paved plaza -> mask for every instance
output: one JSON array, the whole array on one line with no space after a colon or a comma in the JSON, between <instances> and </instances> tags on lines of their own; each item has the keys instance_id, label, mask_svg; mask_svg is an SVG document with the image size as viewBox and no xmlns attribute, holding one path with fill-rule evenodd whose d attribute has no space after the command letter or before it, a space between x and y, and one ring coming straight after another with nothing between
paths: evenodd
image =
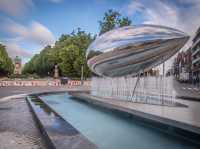
<instances>
[{"instance_id":1,"label":"paved plaza","mask_svg":"<svg viewBox=\"0 0 200 149\"><path fill-rule=\"evenodd\" d=\"M30 93L48 91L61 91L65 89L66 90L65 88L55 87L2 87L4 88L0 88L0 149L46 149L42 138L38 128L34 120L27 104L25 100L25 96L21 94L26 94Z\"/></svg>"},{"instance_id":2,"label":"paved plaza","mask_svg":"<svg viewBox=\"0 0 200 149\"><path fill-rule=\"evenodd\" d=\"M28 105L27 105L24 97L18 97L13 99L5 101L0 102L0 149L46 149L46 148L42 139L39 131L35 124L34 119L33 121L32 115L29 111L29 109Z\"/></svg>"},{"instance_id":3,"label":"paved plaza","mask_svg":"<svg viewBox=\"0 0 200 149\"><path fill-rule=\"evenodd\" d=\"M61 87L54 87L50 86L44 87L19 87L15 86L17 87L1 87L0 90L0 149L46 149L46 147L44 143L38 128L33 118L29 108L26 102L25 97L26 95L31 93L46 92L56 91L77 90L87 90L87 87L69 87L65 86Z\"/></svg>"}]
</instances>

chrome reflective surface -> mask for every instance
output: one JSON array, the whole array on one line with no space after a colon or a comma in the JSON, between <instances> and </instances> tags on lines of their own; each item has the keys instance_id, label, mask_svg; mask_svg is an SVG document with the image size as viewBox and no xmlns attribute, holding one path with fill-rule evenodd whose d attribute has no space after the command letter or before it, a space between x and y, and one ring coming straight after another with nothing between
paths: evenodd
<instances>
[{"instance_id":1,"label":"chrome reflective surface","mask_svg":"<svg viewBox=\"0 0 200 149\"><path fill-rule=\"evenodd\" d=\"M162 26L154 25L141 25L139 26L128 26L112 30L100 36L91 44L87 50L87 57L89 58L91 53L96 54L97 55L93 57L88 60L88 65L92 71L99 75L112 77L119 76L130 75L130 74L134 75L144 70L145 71L162 63L168 59L181 49L188 40L189 36L183 32L176 29L171 28Z\"/></svg>"}]
</instances>

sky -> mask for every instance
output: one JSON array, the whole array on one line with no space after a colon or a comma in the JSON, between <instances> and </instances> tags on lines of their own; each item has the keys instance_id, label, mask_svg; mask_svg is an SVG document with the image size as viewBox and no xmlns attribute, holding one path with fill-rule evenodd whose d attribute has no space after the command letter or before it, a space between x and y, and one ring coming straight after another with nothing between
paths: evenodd
<instances>
[{"instance_id":1,"label":"sky","mask_svg":"<svg viewBox=\"0 0 200 149\"><path fill-rule=\"evenodd\" d=\"M79 27L83 30L96 35L99 31L99 25L98 21L102 20L104 14L109 8L120 12L122 16L126 16L130 18L134 25L143 24L154 24L163 25L179 29L185 32L191 36L191 38L182 50L186 50L192 43L192 38L200 25L200 0L0 0L0 43L6 45L9 56L13 58L17 55L21 57L24 63L28 61L35 54L40 52L45 45L54 45L55 41L63 34L68 34Z\"/></svg>"}]
</instances>

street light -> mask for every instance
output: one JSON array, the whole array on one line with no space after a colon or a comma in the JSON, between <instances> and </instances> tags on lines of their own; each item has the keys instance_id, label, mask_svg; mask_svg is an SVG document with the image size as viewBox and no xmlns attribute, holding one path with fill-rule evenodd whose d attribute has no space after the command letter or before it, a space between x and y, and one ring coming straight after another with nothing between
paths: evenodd
<instances>
[{"instance_id":1,"label":"street light","mask_svg":"<svg viewBox=\"0 0 200 149\"><path fill-rule=\"evenodd\" d=\"M81 85L83 85L83 65L81 65Z\"/></svg>"}]
</instances>

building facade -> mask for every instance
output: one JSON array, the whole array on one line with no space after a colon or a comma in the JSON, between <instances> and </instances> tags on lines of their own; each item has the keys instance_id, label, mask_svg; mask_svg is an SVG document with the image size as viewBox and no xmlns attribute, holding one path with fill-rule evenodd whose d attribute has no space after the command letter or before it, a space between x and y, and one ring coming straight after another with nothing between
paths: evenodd
<instances>
[{"instance_id":1,"label":"building facade","mask_svg":"<svg viewBox=\"0 0 200 149\"><path fill-rule=\"evenodd\" d=\"M19 75L21 75L22 71L22 65L21 60L17 55L14 60L14 74Z\"/></svg>"},{"instance_id":2,"label":"building facade","mask_svg":"<svg viewBox=\"0 0 200 149\"><path fill-rule=\"evenodd\" d=\"M173 72L176 78L181 81L188 82L192 82L192 51L190 47L189 49L184 52L184 51L178 53L178 54L174 61Z\"/></svg>"},{"instance_id":3,"label":"building facade","mask_svg":"<svg viewBox=\"0 0 200 149\"><path fill-rule=\"evenodd\" d=\"M194 38L193 39L193 43L191 47L192 51L192 67L193 79L193 83L195 84L199 84L200 80L199 82L200 78L200 28L199 28L196 33Z\"/></svg>"}]
</instances>

